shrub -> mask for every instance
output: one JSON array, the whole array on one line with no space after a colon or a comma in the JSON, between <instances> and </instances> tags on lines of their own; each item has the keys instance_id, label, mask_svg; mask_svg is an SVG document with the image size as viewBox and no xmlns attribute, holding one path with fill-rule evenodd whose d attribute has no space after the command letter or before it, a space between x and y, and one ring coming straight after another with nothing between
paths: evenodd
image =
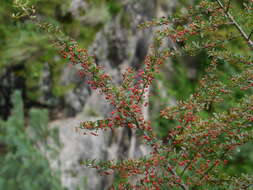
<instances>
[{"instance_id":1,"label":"shrub","mask_svg":"<svg viewBox=\"0 0 253 190\"><path fill-rule=\"evenodd\" d=\"M116 174L124 179L122 183L111 187L111 189L205 189L249 189L253 183L252 177L246 174L238 176L232 176L221 171L230 160L236 147L252 141L253 102L252 89L252 54L253 44L251 40L252 32L249 27L253 20L252 7L253 1L244 1L241 9L236 8L236 12L230 6L237 6L231 1L213 1L203 0L197 6L188 9L186 13L165 18L161 18L142 24L139 28L156 27L154 42L145 60L143 69L136 71L129 67L124 74L121 86L114 85L110 76L100 66L96 65L94 57L88 54L87 49L81 49L75 41L67 37L56 27L38 19L33 8L27 3L16 1L18 7L23 9L15 17L28 16L35 24L45 31L50 33L54 43L63 57L68 59L75 65L80 65L79 76L87 78L91 88L101 93L114 109L110 118L93 122L87 121L81 123L79 130L90 129L91 133L85 130L84 134L98 135L97 130L108 130L120 127L126 127L140 132L144 142L152 148L150 155L137 159L131 159L120 161L86 161L87 166L97 168L104 175ZM147 98L147 92L155 76L162 64L166 64L168 59L186 55L193 56L205 51L209 65L206 70L206 75L200 80L198 89L186 100L180 101L174 106L170 106L161 111L161 117L173 122L174 126L170 126L166 139L162 140L158 138L150 121L144 120L143 107L148 105ZM235 72L227 73L219 69L225 65L233 65ZM166 48L166 42L169 38L173 42L173 46ZM241 95L235 99L233 92L240 91ZM219 80L221 72L225 80ZM242 51L238 55L238 46Z\"/></svg>"},{"instance_id":2,"label":"shrub","mask_svg":"<svg viewBox=\"0 0 253 190\"><path fill-rule=\"evenodd\" d=\"M47 126L48 116L46 110L38 110L34 109L30 111L29 128L25 127L25 123L22 98L21 97L21 92L17 91L12 95L12 102L14 106L12 110L12 114L7 121L0 120L0 159L1 163L0 174L0 189L12 190L13 189L20 189L32 190L36 189L40 190L51 189L59 190L62 189L59 177L55 172L51 170L49 162L45 155L40 151L43 147L49 155L56 154L56 150L53 146L48 144L48 140L49 138L57 140L57 132L55 131L49 130ZM50 143L57 145L57 141L53 141Z\"/></svg>"}]
</instances>

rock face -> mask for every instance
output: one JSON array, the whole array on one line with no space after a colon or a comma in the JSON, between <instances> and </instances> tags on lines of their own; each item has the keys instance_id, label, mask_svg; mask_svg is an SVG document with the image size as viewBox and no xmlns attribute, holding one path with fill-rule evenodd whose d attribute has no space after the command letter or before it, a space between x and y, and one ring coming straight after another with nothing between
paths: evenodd
<instances>
[{"instance_id":1,"label":"rock face","mask_svg":"<svg viewBox=\"0 0 253 190\"><path fill-rule=\"evenodd\" d=\"M101 133L99 137L91 136L92 135L85 136L79 133L75 130L75 126L78 126L80 122L87 119L92 119L84 116L84 114L80 114L75 117L57 121L51 123L51 126L59 128L60 138L63 144L59 157L61 163L60 165L60 169L62 173L61 178L62 182L65 187L70 190L74 190L79 187L82 189L86 188L92 190L102 189L102 179L94 169L86 168L81 164L84 159L98 159L105 158L106 153L105 134Z\"/></svg>"},{"instance_id":2,"label":"rock face","mask_svg":"<svg viewBox=\"0 0 253 190\"><path fill-rule=\"evenodd\" d=\"M89 89L84 81L79 79L74 68L67 67L62 78L63 84L71 83L75 83L76 87L65 96L65 103L67 106L67 115L73 116L65 120L54 121L50 126L59 126L60 136L64 146L60 153L61 168L62 174L62 182L69 190L73 190L80 186L83 190L85 185L85 189L92 190L107 189L112 182L112 178L105 178L99 177L96 171L91 169L86 169L79 163L85 159L99 159L101 160L131 158L141 157L149 152L149 149L140 143L134 131L127 128L121 128L111 132L101 134L97 137L87 135L87 136L79 134L75 131L75 127L82 121L89 120L95 120L105 118L111 111L111 107L106 103L105 99ZM103 29L97 33L95 41L90 48L90 52L96 56L98 66L102 65L105 69L113 78L116 84L120 84L122 70L126 67L131 66L136 69L140 68L148 51L149 45L152 41L152 30L141 30L137 29L137 25L145 21L150 20L158 15L164 15L163 10L170 12L170 10L175 5L174 1L169 1L168 7L161 8L158 0L149 1L143 0L134 1L130 0L121 0L122 8L120 12L104 25ZM77 4L73 3L71 10L78 10ZM82 3L78 0L80 6L87 5Z\"/></svg>"}]
</instances>

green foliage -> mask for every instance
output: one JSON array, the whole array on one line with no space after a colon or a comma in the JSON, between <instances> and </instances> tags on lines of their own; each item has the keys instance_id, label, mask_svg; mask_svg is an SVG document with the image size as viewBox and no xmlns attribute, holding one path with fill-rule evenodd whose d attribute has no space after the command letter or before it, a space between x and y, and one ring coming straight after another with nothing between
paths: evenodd
<instances>
[{"instance_id":1,"label":"green foliage","mask_svg":"<svg viewBox=\"0 0 253 190\"><path fill-rule=\"evenodd\" d=\"M122 7L120 3L118 2L120 1L114 0L109 0L108 3L108 9L112 16L115 16L118 12L119 14L119 10L120 11Z\"/></svg>"},{"instance_id":2,"label":"green foliage","mask_svg":"<svg viewBox=\"0 0 253 190\"><path fill-rule=\"evenodd\" d=\"M237 175L241 173L252 175L253 173L252 169L253 165L253 158L252 143L248 143L244 145L240 147L239 147L235 150L234 154L231 158L231 161L224 169L225 172L230 174L231 175Z\"/></svg>"},{"instance_id":3,"label":"green foliage","mask_svg":"<svg viewBox=\"0 0 253 190\"><path fill-rule=\"evenodd\" d=\"M51 145L47 144L49 139L49 138L56 139L57 135L57 131L53 132L47 128L48 116L47 112L44 110L37 110L35 109L31 110L29 120L29 127L27 128L25 124L23 105L21 97L21 93L16 91L13 95L12 98L13 107L11 116L5 121L0 120L0 145L5 148L0 150L0 160L1 164L0 173L0 189L13 190L36 190L34 189L40 190L51 189L58 190L63 189L61 186L58 174L50 169L50 163L40 149L44 148L48 153L56 153L56 149L51 148L53 144L57 145L54 141L50 142Z\"/></svg>"},{"instance_id":4,"label":"green foliage","mask_svg":"<svg viewBox=\"0 0 253 190\"><path fill-rule=\"evenodd\" d=\"M111 16L115 16L121 9L122 6L120 2L116 0L88 0L87 2L91 3L92 5L92 6L96 7L100 7L105 6L108 10Z\"/></svg>"},{"instance_id":5,"label":"green foliage","mask_svg":"<svg viewBox=\"0 0 253 190\"><path fill-rule=\"evenodd\" d=\"M55 57L56 52L54 48L50 45L47 34L43 33L36 29L34 25L29 22L25 22L25 25L14 21L10 16L14 9L12 6L13 2L5 0L1 2L0 13L0 38L1 42L4 46L0 46L0 75L4 75L7 70L9 70L17 77L24 81L23 87L19 85L19 89L24 88L27 90L26 95L27 101L36 101L42 95L40 90L41 80L42 74L45 69L45 63L49 63L49 71L51 75L52 81L52 94L56 96L61 96L65 93L64 89L58 90L53 90L56 88L58 89L59 83L60 71L61 71L65 62L61 59ZM59 1L55 0L50 2L46 1L36 1L36 6L41 6L39 14L50 15L54 15L54 7L61 2ZM13 69L16 65L20 65L19 69Z\"/></svg>"},{"instance_id":6,"label":"green foliage","mask_svg":"<svg viewBox=\"0 0 253 190\"><path fill-rule=\"evenodd\" d=\"M85 48L89 48L87 47L94 41L96 33L100 30L103 25L99 24L95 26L87 26L80 28L80 34L79 38L81 39L85 39L81 42L81 46Z\"/></svg>"}]
</instances>

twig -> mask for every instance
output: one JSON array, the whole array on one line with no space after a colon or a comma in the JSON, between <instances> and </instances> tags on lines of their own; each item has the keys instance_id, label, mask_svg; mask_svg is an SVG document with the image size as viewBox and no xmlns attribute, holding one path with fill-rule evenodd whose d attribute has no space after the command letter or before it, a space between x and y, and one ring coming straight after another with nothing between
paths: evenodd
<instances>
[{"instance_id":1,"label":"twig","mask_svg":"<svg viewBox=\"0 0 253 190\"><path fill-rule=\"evenodd\" d=\"M180 175L179 177L176 172L172 169L172 167L168 161L167 166L171 169L169 171L174 177L175 175L175 177L180 179ZM189 188L185 183L181 182L182 183L175 183L177 184L184 190L189 190ZM158 150L156 149L154 149L157 154L160 154Z\"/></svg>"},{"instance_id":2,"label":"twig","mask_svg":"<svg viewBox=\"0 0 253 190\"><path fill-rule=\"evenodd\" d=\"M188 186L182 182L183 183L177 184L184 190L189 190ZM176 177L179 178L179 177L171 167L171 165L169 164L167 165L171 168L170 173Z\"/></svg>"},{"instance_id":3,"label":"twig","mask_svg":"<svg viewBox=\"0 0 253 190\"><path fill-rule=\"evenodd\" d=\"M253 28L252 30L248 37L248 39L249 41L253 33Z\"/></svg>"},{"instance_id":4,"label":"twig","mask_svg":"<svg viewBox=\"0 0 253 190\"><path fill-rule=\"evenodd\" d=\"M225 13L227 13L229 11L231 0L229 0L228 5L227 3L227 7Z\"/></svg>"},{"instance_id":5,"label":"twig","mask_svg":"<svg viewBox=\"0 0 253 190\"><path fill-rule=\"evenodd\" d=\"M200 180L200 181L213 169L216 165L216 163L214 162L211 167L208 168L205 172ZM220 159L224 159L225 156L228 151L229 153L229 149L228 149L224 151L220 158Z\"/></svg>"},{"instance_id":6,"label":"twig","mask_svg":"<svg viewBox=\"0 0 253 190\"><path fill-rule=\"evenodd\" d=\"M253 40L252 42L249 38L252 34L251 32L250 36L247 36L247 35L243 29L241 27L236 21L233 16L229 13L221 2L220 0L216 0L216 1L223 10L225 15L226 15L226 17L230 19L230 20L235 26L240 33L242 37L246 40L251 50L253 50Z\"/></svg>"}]
</instances>

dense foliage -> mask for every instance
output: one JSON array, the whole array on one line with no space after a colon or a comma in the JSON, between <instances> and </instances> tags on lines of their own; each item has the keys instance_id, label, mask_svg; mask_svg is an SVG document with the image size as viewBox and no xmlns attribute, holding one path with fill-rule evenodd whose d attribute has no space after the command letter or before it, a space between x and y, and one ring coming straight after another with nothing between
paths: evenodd
<instances>
[{"instance_id":1,"label":"dense foliage","mask_svg":"<svg viewBox=\"0 0 253 190\"><path fill-rule=\"evenodd\" d=\"M235 149L240 146L252 141L253 103L252 88L252 50L253 46L251 40L253 15L252 11L253 1L245 1L238 10L234 11L233 6L238 6L230 1L211 1L203 0L197 6L190 8L184 13L166 18L162 18L142 24L141 28L150 27L157 27L154 43L145 61L143 69L136 71L129 67L123 75L123 80L121 86L114 85L110 76L100 66L96 65L94 57L88 54L87 50L82 48L73 40L66 36L55 25L42 21L37 18L33 7L22 1L16 1L17 8L24 10L19 12L15 16L19 18L29 17L36 26L49 33L60 53L64 58L68 58L73 64L82 66L79 72L80 77L86 77L91 88L104 95L106 100L114 107L110 118L93 122L86 121L81 124L79 129L97 137L97 130L112 130L119 127L127 127L138 132L143 138L145 143L152 147L152 152L146 157L133 160L98 162L100 161L87 161L86 165L99 169L102 174L109 175L115 172L123 179L121 184L112 187L112 189L166 189L170 187L174 189L244 189L251 188L253 178L246 174L230 174L222 171L230 161ZM206 74L202 76L194 93L184 100L178 101L176 105L161 110L161 117L170 122L167 134L163 140L159 138L154 131L155 127L148 121L144 120L142 107L148 105L146 96L149 88L157 72L170 59L182 56L195 56L204 53L206 60ZM166 48L166 40L170 40L173 45ZM226 72L226 68L231 68L230 72ZM87 128L94 131L87 132ZM238 51L238 46L243 51Z\"/></svg>"},{"instance_id":2,"label":"dense foliage","mask_svg":"<svg viewBox=\"0 0 253 190\"><path fill-rule=\"evenodd\" d=\"M7 121L0 120L0 160L1 164L0 173L0 189L5 189L9 190L14 189L21 189L32 190L36 189L40 190L51 189L59 190L62 189L59 176L56 172L52 171L48 159L49 158L53 159L57 154L57 148L59 144L58 140L57 131L48 129L47 125L48 119L48 115L46 110L31 109L30 114L29 121L25 121L24 116L23 102L22 101L20 92L16 91L12 97L12 102L14 106L11 116L9 117ZM25 127L25 122L29 122L29 127ZM46 151L48 155L47 159L45 155Z\"/></svg>"}]
</instances>

